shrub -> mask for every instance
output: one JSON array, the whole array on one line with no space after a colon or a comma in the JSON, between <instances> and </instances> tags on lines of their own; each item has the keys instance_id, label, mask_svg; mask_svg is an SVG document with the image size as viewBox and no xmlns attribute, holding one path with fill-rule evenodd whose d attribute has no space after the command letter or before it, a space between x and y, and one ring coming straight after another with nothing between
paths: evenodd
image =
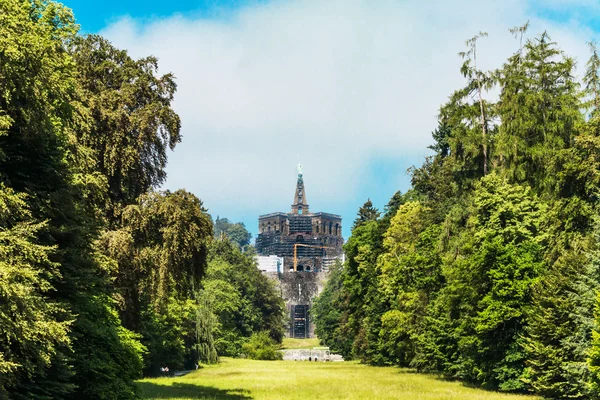
<instances>
[{"instance_id":1,"label":"shrub","mask_svg":"<svg viewBox=\"0 0 600 400\"><path fill-rule=\"evenodd\" d=\"M266 331L253 334L248 341L242 345L242 350L246 355L249 358L257 360L281 360L283 357L282 353L278 351L279 347Z\"/></svg>"}]
</instances>

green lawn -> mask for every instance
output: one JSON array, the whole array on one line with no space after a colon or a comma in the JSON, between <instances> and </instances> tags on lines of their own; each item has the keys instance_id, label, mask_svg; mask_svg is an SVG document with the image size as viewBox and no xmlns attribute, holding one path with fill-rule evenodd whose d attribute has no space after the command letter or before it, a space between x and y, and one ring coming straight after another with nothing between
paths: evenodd
<instances>
[{"instance_id":1,"label":"green lawn","mask_svg":"<svg viewBox=\"0 0 600 400\"><path fill-rule=\"evenodd\" d=\"M433 376L423 375L401 370L397 368L371 367L351 362L337 362L327 363L283 361L259 361L224 358L219 365L205 367L182 377L170 378L145 379L138 382L144 399L162 399L185 400L192 399L235 400L258 399L272 400L352 399L450 400L538 400L540 398L502 394L465 387L459 383L440 380Z\"/></svg>"},{"instance_id":2,"label":"green lawn","mask_svg":"<svg viewBox=\"0 0 600 400\"><path fill-rule=\"evenodd\" d=\"M311 349L315 347L321 346L318 338L297 339L293 338L284 338L282 344L282 349Z\"/></svg>"}]
</instances>

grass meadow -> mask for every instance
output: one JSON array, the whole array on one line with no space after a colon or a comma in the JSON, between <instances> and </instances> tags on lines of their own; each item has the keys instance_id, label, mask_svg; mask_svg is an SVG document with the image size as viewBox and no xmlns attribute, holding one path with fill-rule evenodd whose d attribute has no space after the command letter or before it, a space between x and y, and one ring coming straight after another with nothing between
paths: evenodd
<instances>
[{"instance_id":1,"label":"grass meadow","mask_svg":"<svg viewBox=\"0 0 600 400\"><path fill-rule=\"evenodd\" d=\"M537 397L502 394L466 387L460 383L441 380L432 375L417 374L409 371L390 367L372 367L352 362L330 362L258 361L242 359L223 358L218 365L206 366L181 377L169 378L143 379L138 382L143 399L167 399L178 400L199 399L222 400L269 400L358 399L362 400L391 399L414 400L541 400Z\"/></svg>"}]
</instances>

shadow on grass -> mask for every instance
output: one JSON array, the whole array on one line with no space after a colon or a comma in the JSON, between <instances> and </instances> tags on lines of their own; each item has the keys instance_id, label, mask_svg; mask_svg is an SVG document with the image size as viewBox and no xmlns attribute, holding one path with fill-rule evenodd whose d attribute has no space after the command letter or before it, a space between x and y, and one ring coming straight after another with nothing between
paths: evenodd
<instances>
[{"instance_id":1,"label":"shadow on grass","mask_svg":"<svg viewBox=\"0 0 600 400\"><path fill-rule=\"evenodd\" d=\"M488 385L482 385L476 382L461 379L453 376L438 374L430 373L432 374L426 374L437 380L444 382L457 383L466 388L474 389L486 392L498 394L513 395L526 396L530 396L533 394L523 391L501 391L496 387Z\"/></svg>"},{"instance_id":2,"label":"shadow on grass","mask_svg":"<svg viewBox=\"0 0 600 400\"><path fill-rule=\"evenodd\" d=\"M413 368L399 368L398 373L406 375L416 375L430 378L430 379L443 382L454 383L458 383L464 387L476 389L489 392L500 393L496 388L483 386L479 384L458 378L454 376L449 375L445 375L438 372L424 371L420 371ZM509 395L511 393L505 392ZM518 393L521 394L526 394L524 393Z\"/></svg>"},{"instance_id":3,"label":"shadow on grass","mask_svg":"<svg viewBox=\"0 0 600 400\"><path fill-rule=\"evenodd\" d=\"M224 390L212 387L180 383L174 383L169 386L156 384L151 382L137 382L140 389L141 398L146 399L172 399L183 398L200 399L223 400L249 400L253 398L248 395L250 391L243 389L238 389Z\"/></svg>"}]
</instances>

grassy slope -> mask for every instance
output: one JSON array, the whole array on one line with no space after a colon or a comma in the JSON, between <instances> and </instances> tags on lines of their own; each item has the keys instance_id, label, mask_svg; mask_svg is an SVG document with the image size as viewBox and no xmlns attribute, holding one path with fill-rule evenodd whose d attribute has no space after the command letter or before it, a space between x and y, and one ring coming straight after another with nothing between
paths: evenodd
<instances>
[{"instance_id":1,"label":"grassy slope","mask_svg":"<svg viewBox=\"0 0 600 400\"><path fill-rule=\"evenodd\" d=\"M172 378L145 379L139 382L143 399L168 399L177 400L198 399L231 400L258 399L275 400L347 399L458 400L537 400L539 398L500 394L464 387L460 383L441 381L432 376L416 374L389 367L371 367L351 362L326 363L281 361L259 361L223 358L220 365L206 367L182 377Z\"/></svg>"},{"instance_id":2,"label":"grassy slope","mask_svg":"<svg viewBox=\"0 0 600 400\"><path fill-rule=\"evenodd\" d=\"M313 347L317 347L321 346L318 338L299 339L289 338L283 338L282 349L312 349Z\"/></svg>"}]
</instances>

